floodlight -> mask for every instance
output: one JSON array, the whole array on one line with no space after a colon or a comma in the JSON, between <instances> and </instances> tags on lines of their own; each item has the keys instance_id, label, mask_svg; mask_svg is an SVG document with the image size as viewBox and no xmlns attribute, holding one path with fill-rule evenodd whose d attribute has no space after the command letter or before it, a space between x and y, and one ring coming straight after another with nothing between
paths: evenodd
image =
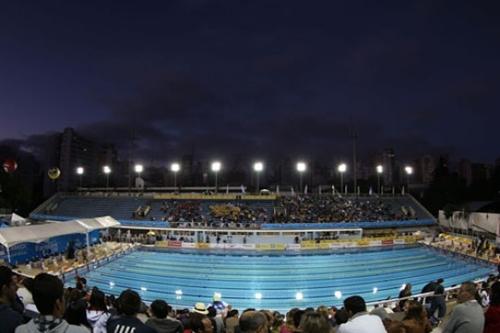
<instances>
[{"instance_id":1,"label":"floodlight","mask_svg":"<svg viewBox=\"0 0 500 333\"><path fill-rule=\"evenodd\" d=\"M305 172L307 168L307 166L305 162L298 162L296 166L297 171L301 173Z\"/></svg>"},{"instance_id":2,"label":"floodlight","mask_svg":"<svg viewBox=\"0 0 500 333\"><path fill-rule=\"evenodd\" d=\"M213 161L211 165L211 169L212 171L217 173L218 172L221 170L221 162L217 161Z\"/></svg>"}]
</instances>

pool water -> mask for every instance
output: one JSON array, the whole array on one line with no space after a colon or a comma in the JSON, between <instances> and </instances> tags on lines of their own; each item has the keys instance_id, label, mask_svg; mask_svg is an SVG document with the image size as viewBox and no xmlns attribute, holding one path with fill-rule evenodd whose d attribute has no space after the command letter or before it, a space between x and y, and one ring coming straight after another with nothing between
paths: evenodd
<instances>
[{"instance_id":1,"label":"pool water","mask_svg":"<svg viewBox=\"0 0 500 333\"><path fill-rule=\"evenodd\" d=\"M426 283L441 277L445 279L445 287L468 280L484 277L493 271L494 267L474 261L444 254L425 247L411 246L407 247L389 247L367 250L357 250L316 253L246 254L169 251L150 251L138 250L120 257L85 274L90 287L96 286L105 292L117 295L127 287L139 292L144 301L150 302L156 299L163 299L175 308L192 308L196 302L211 303L214 293L220 293L223 301L241 310L249 307L276 310L284 312L294 307L316 307L320 305L341 305L344 298L354 295L361 295L368 302L398 296L401 286L406 283L412 283L414 294L418 293Z\"/></svg>"}]
</instances>

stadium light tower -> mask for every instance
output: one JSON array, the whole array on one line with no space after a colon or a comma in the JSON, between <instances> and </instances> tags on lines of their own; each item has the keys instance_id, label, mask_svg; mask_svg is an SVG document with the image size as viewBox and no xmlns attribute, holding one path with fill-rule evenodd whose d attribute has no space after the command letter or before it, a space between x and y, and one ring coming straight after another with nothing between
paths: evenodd
<instances>
[{"instance_id":1,"label":"stadium light tower","mask_svg":"<svg viewBox=\"0 0 500 333\"><path fill-rule=\"evenodd\" d=\"M258 161L254 163L253 168L256 173L256 188L258 194L260 190L260 174L263 170L264 169L264 165L263 162L259 161Z\"/></svg>"},{"instance_id":2,"label":"stadium light tower","mask_svg":"<svg viewBox=\"0 0 500 333\"><path fill-rule=\"evenodd\" d=\"M383 172L383 166L381 165L377 165L376 167L377 177L378 190L379 196L381 193L381 176Z\"/></svg>"},{"instance_id":3,"label":"stadium light tower","mask_svg":"<svg viewBox=\"0 0 500 333\"><path fill-rule=\"evenodd\" d=\"M413 173L413 167L408 165L404 168L406 174L407 182L407 189L409 192L409 185L410 177Z\"/></svg>"},{"instance_id":4,"label":"stadium light tower","mask_svg":"<svg viewBox=\"0 0 500 333\"><path fill-rule=\"evenodd\" d=\"M211 165L211 170L214 172L215 176L215 188L216 194L218 191L218 173L220 172L221 168L222 167L221 162L217 161L213 161Z\"/></svg>"},{"instance_id":5,"label":"stadium light tower","mask_svg":"<svg viewBox=\"0 0 500 333\"><path fill-rule=\"evenodd\" d=\"M106 176L106 189L110 188L109 187L109 174L110 174L112 170L111 169L108 165L104 165L106 166L103 166L103 172Z\"/></svg>"},{"instance_id":6,"label":"stadium light tower","mask_svg":"<svg viewBox=\"0 0 500 333\"><path fill-rule=\"evenodd\" d=\"M175 162L171 164L170 169L173 172L174 176L174 186L176 189L177 185L177 174L180 170L181 168L179 163Z\"/></svg>"},{"instance_id":7,"label":"stadium light tower","mask_svg":"<svg viewBox=\"0 0 500 333\"><path fill-rule=\"evenodd\" d=\"M84 172L85 172L84 167L80 166L76 168L76 173L79 177L79 186L82 187L82 179Z\"/></svg>"},{"instance_id":8,"label":"stadium light tower","mask_svg":"<svg viewBox=\"0 0 500 333\"><path fill-rule=\"evenodd\" d=\"M307 169L307 165L305 162L301 161L300 161L296 164L296 168L299 173L299 191L302 191L302 180L303 174Z\"/></svg>"},{"instance_id":9,"label":"stadium light tower","mask_svg":"<svg viewBox=\"0 0 500 333\"><path fill-rule=\"evenodd\" d=\"M340 184L341 194L344 190L343 185L343 175L347 170L347 165L344 163L342 163L338 165L337 169L340 174Z\"/></svg>"}]
</instances>

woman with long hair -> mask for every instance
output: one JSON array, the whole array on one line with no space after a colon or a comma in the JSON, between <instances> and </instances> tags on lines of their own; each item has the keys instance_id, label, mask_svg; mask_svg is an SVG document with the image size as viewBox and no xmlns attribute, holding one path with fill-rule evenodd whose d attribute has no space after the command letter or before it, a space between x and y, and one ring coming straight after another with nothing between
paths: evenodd
<instances>
[{"instance_id":1,"label":"woman with long hair","mask_svg":"<svg viewBox=\"0 0 500 333\"><path fill-rule=\"evenodd\" d=\"M302 333L329 333L332 331L332 327L325 316L317 312L305 312L303 320L301 324Z\"/></svg>"},{"instance_id":2,"label":"woman with long hair","mask_svg":"<svg viewBox=\"0 0 500 333\"><path fill-rule=\"evenodd\" d=\"M94 288L91 293L89 302L89 306L86 312L87 319L93 330L93 333L106 333L106 325L108 320L110 316L106 302L105 294L97 288Z\"/></svg>"},{"instance_id":3,"label":"woman with long hair","mask_svg":"<svg viewBox=\"0 0 500 333\"><path fill-rule=\"evenodd\" d=\"M428 333L432 331L432 328L429 321L425 310L421 303L414 300L409 300L406 305L405 316L402 322L406 329L406 333Z\"/></svg>"},{"instance_id":4,"label":"woman with long hair","mask_svg":"<svg viewBox=\"0 0 500 333\"><path fill-rule=\"evenodd\" d=\"M400 292L398 298L402 298L411 296L412 294L412 285L409 283L408 282ZM409 300L406 299L405 300L401 300L399 303L399 311L404 311L405 307L405 303Z\"/></svg>"},{"instance_id":5,"label":"woman with long hair","mask_svg":"<svg viewBox=\"0 0 500 333\"><path fill-rule=\"evenodd\" d=\"M286 320L283 324L280 329L280 333L293 333L296 329L295 325L294 324L294 317L296 312L300 311L300 309L296 308L292 308L286 315Z\"/></svg>"},{"instance_id":6,"label":"woman with long hair","mask_svg":"<svg viewBox=\"0 0 500 333\"><path fill-rule=\"evenodd\" d=\"M91 327L87 320L86 311L87 305L84 299L75 299L70 302L65 311L64 318L70 325L74 325L86 328L90 331Z\"/></svg>"}]
</instances>

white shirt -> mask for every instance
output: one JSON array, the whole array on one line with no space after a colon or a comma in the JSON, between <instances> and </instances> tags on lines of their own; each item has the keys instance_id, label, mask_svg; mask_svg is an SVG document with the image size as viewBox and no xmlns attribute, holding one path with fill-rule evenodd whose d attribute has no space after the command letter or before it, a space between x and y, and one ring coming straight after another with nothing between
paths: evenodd
<instances>
[{"instance_id":1,"label":"white shirt","mask_svg":"<svg viewBox=\"0 0 500 333\"><path fill-rule=\"evenodd\" d=\"M30 292L24 287L20 287L19 289L18 287L17 294L18 296L22 301L25 306L29 304L34 304L34 303L31 292Z\"/></svg>"},{"instance_id":2,"label":"white shirt","mask_svg":"<svg viewBox=\"0 0 500 333\"><path fill-rule=\"evenodd\" d=\"M356 313L347 323L340 325L337 332L340 333L387 333L380 317L375 315L371 315L366 312Z\"/></svg>"}]
</instances>

